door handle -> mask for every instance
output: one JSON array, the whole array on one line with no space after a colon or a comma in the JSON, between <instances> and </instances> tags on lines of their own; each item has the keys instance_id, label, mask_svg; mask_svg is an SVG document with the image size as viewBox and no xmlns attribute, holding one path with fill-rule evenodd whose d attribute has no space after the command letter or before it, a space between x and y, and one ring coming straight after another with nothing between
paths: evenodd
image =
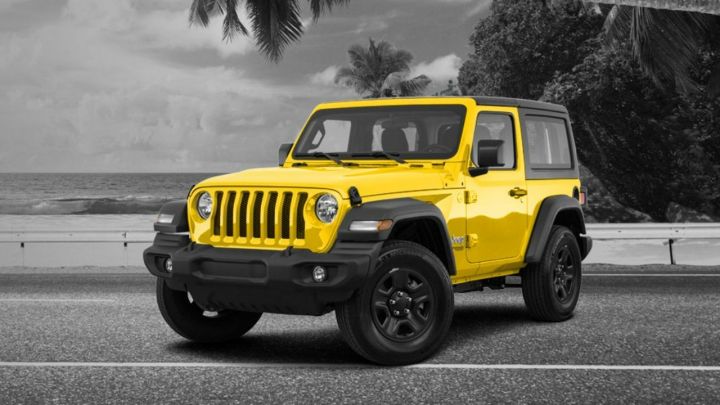
<instances>
[{"instance_id":1,"label":"door handle","mask_svg":"<svg viewBox=\"0 0 720 405\"><path fill-rule=\"evenodd\" d=\"M520 198L527 195L527 190L523 189L519 187L515 187L509 191L509 195L512 197L516 198Z\"/></svg>"}]
</instances>

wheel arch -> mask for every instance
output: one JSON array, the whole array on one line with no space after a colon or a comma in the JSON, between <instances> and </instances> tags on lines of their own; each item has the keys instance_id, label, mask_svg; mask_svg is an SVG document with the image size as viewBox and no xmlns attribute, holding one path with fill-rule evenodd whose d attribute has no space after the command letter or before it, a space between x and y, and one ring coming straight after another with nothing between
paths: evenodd
<instances>
[{"instance_id":1,"label":"wheel arch","mask_svg":"<svg viewBox=\"0 0 720 405\"><path fill-rule=\"evenodd\" d=\"M156 232L167 233L175 233L188 232L189 230L187 207L187 200L174 200L166 203L161 207L158 218L161 216L167 216L172 219L168 222L160 223L156 221L154 224L154 229Z\"/></svg>"},{"instance_id":2,"label":"wheel arch","mask_svg":"<svg viewBox=\"0 0 720 405\"><path fill-rule=\"evenodd\" d=\"M575 235L581 250L582 257L584 258L590 250L588 243L589 238L583 236L586 232L584 217L579 201L566 195L557 195L555 196L547 197L542 203L535 221L525 256L525 261L527 264L540 262L546 244L551 232L553 225L562 225L568 227Z\"/></svg>"},{"instance_id":3,"label":"wheel arch","mask_svg":"<svg viewBox=\"0 0 720 405\"><path fill-rule=\"evenodd\" d=\"M338 241L355 241L362 242L396 240L404 240L418 243L433 252L445 266L450 276L456 274L455 260L445 219L438 207L416 199L408 198L395 199L372 202L353 208L345 217L340 227L338 237ZM389 219L393 221L391 228L383 231L375 232L364 232L350 231L350 225L353 221L368 220L382 220Z\"/></svg>"}]
</instances>

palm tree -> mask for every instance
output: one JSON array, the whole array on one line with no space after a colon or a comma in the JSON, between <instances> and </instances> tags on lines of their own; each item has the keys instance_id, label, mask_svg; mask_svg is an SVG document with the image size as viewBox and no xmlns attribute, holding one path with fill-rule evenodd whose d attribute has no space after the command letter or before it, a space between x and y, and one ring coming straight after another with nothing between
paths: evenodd
<instances>
[{"instance_id":1,"label":"palm tree","mask_svg":"<svg viewBox=\"0 0 720 405\"><path fill-rule=\"evenodd\" d=\"M366 48L359 44L352 45L348 51L350 65L339 68L334 81L345 86L354 88L357 93L368 98L376 98L386 96L412 96L422 94L431 81L426 75L420 75L409 80L410 66L413 56L407 51L395 48L389 43L385 41L376 42L369 38L369 46Z\"/></svg>"},{"instance_id":2,"label":"palm tree","mask_svg":"<svg viewBox=\"0 0 720 405\"><path fill-rule=\"evenodd\" d=\"M720 45L717 35L720 30L720 16L695 12L689 12L655 8L623 6L616 5L610 11L605 22L606 44L612 46L619 44L629 37L636 57L644 71L658 84L664 87L676 87L680 90L686 92L697 90L698 86L691 73L698 68L700 59L699 54L706 47ZM711 91L715 92L716 83L720 80L720 66L716 66L711 75Z\"/></svg>"},{"instance_id":3,"label":"palm tree","mask_svg":"<svg viewBox=\"0 0 720 405\"><path fill-rule=\"evenodd\" d=\"M545 0L546 3L563 4L573 3L586 5L601 3L614 5L610 10L605 20L606 46L616 46L624 43L629 37L635 56L646 74L662 87L676 88L685 92L697 90L698 86L693 77L693 71L698 69L700 52L707 47L720 45L720 1L712 0L607 0L603 1L569 0ZM720 64L712 70L708 87L711 93L720 93Z\"/></svg>"},{"instance_id":4,"label":"palm tree","mask_svg":"<svg viewBox=\"0 0 720 405\"><path fill-rule=\"evenodd\" d=\"M609 4L625 6L640 7L681 11L720 15L720 3L715 0L603 0L592 0L593 3Z\"/></svg>"},{"instance_id":5,"label":"palm tree","mask_svg":"<svg viewBox=\"0 0 720 405\"><path fill-rule=\"evenodd\" d=\"M300 15L300 7L298 0L244 0L253 33L258 49L269 59L276 62L280 59L284 50L289 44L298 40L303 32L303 25ZM248 35L249 31L240 19L237 12L238 7L243 0L193 0L190 8L189 19L191 24L200 24L207 27L210 19L215 16L224 15L223 22L223 40L231 41L236 35ZM315 21L323 14L332 10L333 6L346 4L350 0L308 0L313 17Z\"/></svg>"}]
</instances>

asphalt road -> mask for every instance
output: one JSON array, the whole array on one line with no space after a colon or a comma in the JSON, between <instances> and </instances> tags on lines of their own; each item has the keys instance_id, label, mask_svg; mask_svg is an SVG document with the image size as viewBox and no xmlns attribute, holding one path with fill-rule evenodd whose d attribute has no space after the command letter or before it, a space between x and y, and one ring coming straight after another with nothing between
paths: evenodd
<instances>
[{"instance_id":1,"label":"asphalt road","mask_svg":"<svg viewBox=\"0 0 720 405\"><path fill-rule=\"evenodd\" d=\"M342 341L332 313L322 317L264 315L259 324L240 342L216 346L192 344L175 335L164 323L155 305L153 277L141 274L0 274L0 403L139 403L160 402L207 403L217 402L364 403L464 403L469 402L536 403L540 402L603 403L719 403L720 393L720 269L660 266L632 267L587 266L581 300L574 318L564 323L539 323L527 318L519 289L456 294L456 311L446 347L419 368L385 368L368 365Z\"/></svg>"}]
</instances>

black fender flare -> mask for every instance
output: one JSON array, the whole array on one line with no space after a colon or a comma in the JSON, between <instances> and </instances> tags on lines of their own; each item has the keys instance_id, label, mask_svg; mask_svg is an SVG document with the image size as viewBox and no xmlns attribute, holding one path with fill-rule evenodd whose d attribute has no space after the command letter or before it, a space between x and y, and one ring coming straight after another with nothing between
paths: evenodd
<instances>
[{"instance_id":1,"label":"black fender flare","mask_svg":"<svg viewBox=\"0 0 720 405\"><path fill-rule=\"evenodd\" d=\"M525 263L537 263L541 261L543 252L551 231L556 219L560 214L569 215L575 225L573 230L578 238L583 258L586 256L590 249L587 241L580 240L584 238L589 240L589 237L583 236L586 232L584 217L581 206L578 200L565 195L558 195L545 198L539 210L532 232L525 256Z\"/></svg>"},{"instance_id":2,"label":"black fender flare","mask_svg":"<svg viewBox=\"0 0 720 405\"><path fill-rule=\"evenodd\" d=\"M424 219L431 220L437 226L441 233L443 254L440 260L447 264L447 270L450 275L456 274L455 260L446 221L439 208L432 204L411 198L397 198L366 203L351 209L345 216L339 228L337 238L338 242L375 242L388 240L393 230L400 223L411 220ZM372 220L386 220L387 218L393 221L392 227L386 230L373 232L365 232L351 231L350 226L353 221Z\"/></svg>"},{"instance_id":3,"label":"black fender flare","mask_svg":"<svg viewBox=\"0 0 720 405\"><path fill-rule=\"evenodd\" d=\"M180 233L189 232L187 205L187 200L175 200L166 203L161 207L158 218L159 219L164 216L172 215L172 220L169 222L163 222L161 223L156 220L154 224L154 231L162 233Z\"/></svg>"}]
</instances>

